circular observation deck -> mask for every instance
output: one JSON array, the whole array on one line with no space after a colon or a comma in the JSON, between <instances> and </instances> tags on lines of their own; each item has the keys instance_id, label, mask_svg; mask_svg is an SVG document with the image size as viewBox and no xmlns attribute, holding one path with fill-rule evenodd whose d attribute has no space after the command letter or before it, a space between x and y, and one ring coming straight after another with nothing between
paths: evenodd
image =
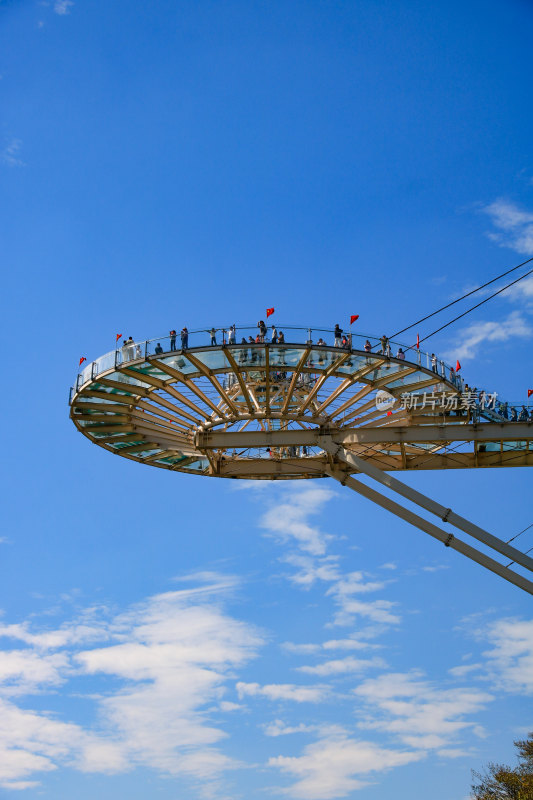
<instances>
[{"instance_id":1,"label":"circular observation deck","mask_svg":"<svg viewBox=\"0 0 533 800\"><path fill-rule=\"evenodd\" d=\"M209 345L210 331L191 332L187 349L176 349L176 337L128 344L90 363L78 376L70 398L70 415L78 430L96 444L121 456L164 469L211 476L256 479L284 479L324 477L331 458L318 444L319 433L341 433L345 446L382 460L386 469L419 468L428 454L444 448L430 441L409 442L409 435L390 437L388 431L413 425L460 424L469 420L468 412L450 408L449 398L458 397L463 389L462 381L440 360L432 365L428 354L403 346L405 358L393 356L399 346L392 341L384 353L376 337L350 336L344 347L334 346L333 331L283 326L286 342L243 341L247 334L257 334L257 328L237 327L237 343L228 342L227 330L217 330L217 344ZM432 397L429 407L414 400Z\"/></svg>"}]
</instances>

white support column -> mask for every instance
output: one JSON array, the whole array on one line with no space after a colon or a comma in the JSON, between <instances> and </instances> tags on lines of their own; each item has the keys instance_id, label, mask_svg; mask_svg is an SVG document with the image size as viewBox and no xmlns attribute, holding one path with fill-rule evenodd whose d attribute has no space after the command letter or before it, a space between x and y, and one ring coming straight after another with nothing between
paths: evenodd
<instances>
[{"instance_id":1,"label":"white support column","mask_svg":"<svg viewBox=\"0 0 533 800\"><path fill-rule=\"evenodd\" d=\"M525 554L454 512L412 488L348 451L341 445L336 444L330 436L320 436L319 441L320 446L331 455L347 464L351 467L375 480L440 518L443 521L451 524L525 568L533 572L533 559Z\"/></svg>"},{"instance_id":2,"label":"white support column","mask_svg":"<svg viewBox=\"0 0 533 800\"><path fill-rule=\"evenodd\" d=\"M347 486L373 502L391 512L440 541L446 546L454 549L525 591L533 596L533 583L527 579L458 539L452 534L447 533L432 523L377 492L363 483L335 469L331 469L326 472L342 484Z\"/></svg>"}]
</instances>

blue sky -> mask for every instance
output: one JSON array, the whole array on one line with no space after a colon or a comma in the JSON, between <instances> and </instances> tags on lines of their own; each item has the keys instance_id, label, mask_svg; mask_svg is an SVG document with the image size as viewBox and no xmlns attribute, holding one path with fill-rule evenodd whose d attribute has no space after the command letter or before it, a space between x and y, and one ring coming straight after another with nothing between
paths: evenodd
<instances>
[{"instance_id":1,"label":"blue sky","mask_svg":"<svg viewBox=\"0 0 533 800\"><path fill-rule=\"evenodd\" d=\"M91 359L111 349L117 332L140 339L165 335L170 328L253 323L274 305L278 324L345 325L351 313L364 333L389 334L533 254L533 178L530 88L533 9L529 2L165 2L54 0L0 3L0 217L4 343L9 346L3 406L5 450L0 619L0 786L5 797L225 799L256 797L462 800L468 796L471 767L513 756L512 740L532 728L533 620L526 595L330 481L253 485L196 478L143 467L90 446L68 420L67 397L81 355ZM465 380L521 403L532 386L533 286L530 280L428 342L442 356L461 359ZM520 469L408 475L401 478L506 540L531 523L531 474ZM525 550L533 545L531 529L516 542Z\"/></svg>"}]
</instances>

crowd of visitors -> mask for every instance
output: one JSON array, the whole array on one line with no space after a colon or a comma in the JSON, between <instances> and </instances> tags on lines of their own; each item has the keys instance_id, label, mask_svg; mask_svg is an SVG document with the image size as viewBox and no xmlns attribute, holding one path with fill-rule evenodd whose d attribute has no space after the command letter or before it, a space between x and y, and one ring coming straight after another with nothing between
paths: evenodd
<instances>
[{"instance_id":1,"label":"crowd of visitors","mask_svg":"<svg viewBox=\"0 0 533 800\"><path fill-rule=\"evenodd\" d=\"M514 422L526 422L533 421L533 407L530 411L524 404L520 408L504 402L487 404L485 391L472 389L460 379L453 367L449 367L449 380L452 384L476 397L476 408L478 412L487 410L492 411L501 418ZM258 331L256 336L242 337L237 358L240 364L249 363L256 365L264 362L264 350L252 346L260 344L285 345L285 334L273 324L269 331L264 320L259 320L257 327ZM212 328L207 331L211 346L218 346L217 334L221 334L221 345L237 345L237 326L233 324L226 328ZM123 339L120 348L122 362L129 362L143 357L143 347L131 337ZM379 340L379 344L373 346L367 338L362 349L367 353L373 352L391 358L392 352L389 338L384 334ZM337 323L334 328L334 347L352 351L352 333L345 333ZM430 361L432 373L444 377L444 363L439 361L435 353L431 353ZM187 350L189 346L189 329L184 326L180 332L181 351ZM177 330L171 329L169 333L169 351L177 351ZM321 335L315 344L309 337L306 341L307 345L315 345L319 348L329 346ZM327 363L327 353L319 352L317 363L321 366ZM406 360L406 351L400 346L397 351L396 358L402 361ZM159 356L165 352L161 342L157 342L153 352ZM275 377L282 379L286 373L278 372ZM283 350L281 352L281 367L285 363Z\"/></svg>"}]
</instances>

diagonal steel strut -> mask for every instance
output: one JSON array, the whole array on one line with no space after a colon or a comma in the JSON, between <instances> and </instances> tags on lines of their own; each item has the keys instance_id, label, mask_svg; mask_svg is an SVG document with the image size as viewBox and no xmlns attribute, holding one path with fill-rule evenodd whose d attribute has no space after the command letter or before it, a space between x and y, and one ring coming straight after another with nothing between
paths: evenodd
<instances>
[{"instance_id":1,"label":"diagonal steel strut","mask_svg":"<svg viewBox=\"0 0 533 800\"><path fill-rule=\"evenodd\" d=\"M377 480L381 483L454 525L498 552L502 553L528 569L533 569L533 560L524 554L460 516L386 474L345 450L334 442L329 436L320 437L320 444L328 452L337 459ZM330 476L434 537L526 591L533 595L533 583L486 555L482 553L418 515L337 469L333 468L327 471Z\"/></svg>"}]
</instances>

